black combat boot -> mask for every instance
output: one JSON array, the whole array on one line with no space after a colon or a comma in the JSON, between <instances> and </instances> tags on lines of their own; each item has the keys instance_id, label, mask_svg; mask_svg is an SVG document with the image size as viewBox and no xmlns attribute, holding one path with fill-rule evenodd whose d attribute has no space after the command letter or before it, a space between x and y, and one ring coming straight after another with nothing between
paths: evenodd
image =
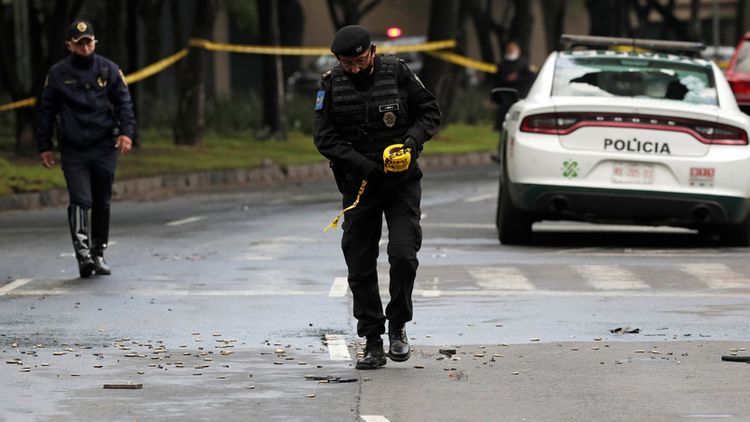
<instances>
[{"instance_id":1,"label":"black combat boot","mask_svg":"<svg viewBox=\"0 0 750 422\"><path fill-rule=\"evenodd\" d=\"M75 252L76 258L78 262L79 274L81 278L86 278L92 275L95 269L95 264L90 251L89 242L88 211L76 205L70 205L68 208L68 220Z\"/></svg>"},{"instance_id":2,"label":"black combat boot","mask_svg":"<svg viewBox=\"0 0 750 422\"><path fill-rule=\"evenodd\" d=\"M92 243L91 254L95 264L95 274L100 275L111 275L111 269L104 259L103 255L104 251L107 247L108 241L110 213L110 209L93 207L91 218Z\"/></svg>"},{"instance_id":3,"label":"black combat boot","mask_svg":"<svg viewBox=\"0 0 750 422\"><path fill-rule=\"evenodd\" d=\"M388 334L390 343L389 348L389 356L392 361L401 362L408 360L410 356L410 347L403 323L401 324L389 323L389 330Z\"/></svg>"},{"instance_id":4,"label":"black combat boot","mask_svg":"<svg viewBox=\"0 0 750 422\"><path fill-rule=\"evenodd\" d=\"M379 336L368 338L367 340L364 357L358 360L356 364L356 369L361 369L365 370L376 369L386 364L386 359L383 347L383 343Z\"/></svg>"}]
</instances>

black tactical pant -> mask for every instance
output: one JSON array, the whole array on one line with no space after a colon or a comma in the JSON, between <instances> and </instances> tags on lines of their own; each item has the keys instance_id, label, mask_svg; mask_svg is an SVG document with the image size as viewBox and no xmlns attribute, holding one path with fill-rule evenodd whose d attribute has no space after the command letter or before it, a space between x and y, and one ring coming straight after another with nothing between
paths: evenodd
<instances>
[{"instance_id":1,"label":"black tactical pant","mask_svg":"<svg viewBox=\"0 0 750 422\"><path fill-rule=\"evenodd\" d=\"M420 178L414 178L392 189L379 190L377 186L368 185L357 207L347 212L343 225L342 248L348 268L348 282L353 295L353 315L358 321L357 330L359 337L378 336L385 332L385 323L386 317L391 323L404 324L412 319L412 293L418 265L417 253L421 246L422 234L420 223L420 215L421 185ZM384 315L379 291L377 269L383 214L386 220L389 240L387 250L390 267L390 280L389 289L391 298ZM351 205L355 201L356 193L345 193L343 201L344 207Z\"/></svg>"},{"instance_id":2,"label":"black tactical pant","mask_svg":"<svg viewBox=\"0 0 750 422\"><path fill-rule=\"evenodd\" d=\"M61 154L61 163L70 199L70 204L84 209L109 210L111 199L117 159L117 151L114 147L112 142L104 142L87 150L78 150L71 148L64 148Z\"/></svg>"}]
</instances>

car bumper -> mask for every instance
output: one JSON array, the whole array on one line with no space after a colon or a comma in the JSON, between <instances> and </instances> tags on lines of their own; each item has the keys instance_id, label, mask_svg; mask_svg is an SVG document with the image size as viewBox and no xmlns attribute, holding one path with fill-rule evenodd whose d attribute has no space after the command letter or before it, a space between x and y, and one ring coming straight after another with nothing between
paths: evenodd
<instances>
[{"instance_id":1,"label":"car bumper","mask_svg":"<svg viewBox=\"0 0 750 422\"><path fill-rule=\"evenodd\" d=\"M532 212L536 220L549 219L579 220L593 222L698 227L714 224L738 224L744 220L750 210L750 199L738 197L632 190L587 188L547 185L523 184L511 184L508 188L515 207Z\"/></svg>"}]
</instances>

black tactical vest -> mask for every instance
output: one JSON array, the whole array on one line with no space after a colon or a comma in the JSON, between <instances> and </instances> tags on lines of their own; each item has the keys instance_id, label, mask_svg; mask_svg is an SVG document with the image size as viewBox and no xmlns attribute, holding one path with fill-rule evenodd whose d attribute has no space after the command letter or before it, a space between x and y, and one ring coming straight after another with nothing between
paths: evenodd
<instances>
[{"instance_id":1,"label":"black tactical vest","mask_svg":"<svg viewBox=\"0 0 750 422\"><path fill-rule=\"evenodd\" d=\"M397 83L397 74L398 58L393 55L381 56L372 87L369 91L361 92L356 90L353 83L344 73L340 65L336 65L332 70L332 119L339 132L358 151L369 156L377 156L389 145L400 142L410 125L406 104L400 99Z\"/></svg>"}]
</instances>

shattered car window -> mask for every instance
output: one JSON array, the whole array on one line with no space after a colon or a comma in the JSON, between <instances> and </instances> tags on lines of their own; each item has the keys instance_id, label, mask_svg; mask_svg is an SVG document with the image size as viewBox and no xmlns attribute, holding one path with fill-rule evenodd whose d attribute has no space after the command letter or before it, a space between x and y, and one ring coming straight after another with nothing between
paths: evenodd
<instances>
[{"instance_id":1,"label":"shattered car window","mask_svg":"<svg viewBox=\"0 0 750 422\"><path fill-rule=\"evenodd\" d=\"M552 95L559 96L580 96L625 97L671 100L697 104L719 105L712 70L709 66L683 61L656 60L642 57L609 57L560 55L557 59L553 84Z\"/></svg>"}]
</instances>

